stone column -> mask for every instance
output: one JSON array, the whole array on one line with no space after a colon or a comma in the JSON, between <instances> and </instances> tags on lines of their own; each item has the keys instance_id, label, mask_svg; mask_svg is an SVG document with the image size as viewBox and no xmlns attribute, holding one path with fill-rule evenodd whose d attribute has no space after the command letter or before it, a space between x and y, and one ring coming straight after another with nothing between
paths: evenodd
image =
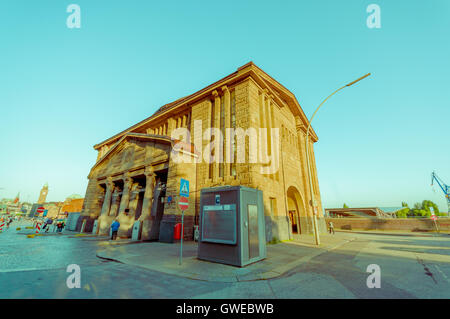
<instances>
[{"instance_id":1,"label":"stone column","mask_svg":"<svg viewBox=\"0 0 450 319\"><path fill-rule=\"evenodd\" d=\"M207 150L208 150L207 155L208 161L204 166L207 173L208 183L212 183L212 177L214 176L210 176L210 169L211 165L214 165L210 162L211 150L209 148L211 140L207 141L208 140L203 140L203 131L199 130L197 134L199 133L200 137L198 138L198 142L201 147L202 151L206 147L208 147ZM209 130L210 134L212 131L213 121L214 115L212 111L213 107L213 103L208 99L205 103L206 103L206 110L207 114L206 118L207 118L205 129ZM206 155L202 153L202 157ZM203 161L203 158L200 160Z\"/></svg>"},{"instance_id":2,"label":"stone column","mask_svg":"<svg viewBox=\"0 0 450 319\"><path fill-rule=\"evenodd\" d=\"M124 179L124 185L121 200L119 208L119 215L124 213L125 209L128 208L129 201L130 197L130 191L132 184L132 178L127 175L126 175Z\"/></svg>"},{"instance_id":3,"label":"stone column","mask_svg":"<svg viewBox=\"0 0 450 319\"><path fill-rule=\"evenodd\" d=\"M104 200L102 207L101 214L98 220L98 234L101 235L107 235L109 231L109 227L111 223L111 219L109 216L110 211L111 207L112 194L114 190L114 185L112 181L111 177L108 177L106 181L106 188Z\"/></svg>"},{"instance_id":4,"label":"stone column","mask_svg":"<svg viewBox=\"0 0 450 319\"><path fill-rule=\"evenodd\" d=\"M218 164L220 157L220 137L215 135L214 140L214 152L215 156L213 167L213 181L216 182L219 180L219 162ZM214 114L212 114L214 121L213 120L214 125L213 128L218 129L220 129L220 97L217 91L215 89L212 93L214 97Z\"/></svg>"},{"instance_id":5,"label":"stone column","mask_svg":"<svg viewBox=\"0 0 450 319\"><path fill-rule=\"evenodd\" d=\"M146 177L146 186L143 201L142 211L140 219L142 220L149 219L150 219L150 215L153 197L153 193L155 185L156 177L152 167L147 167L149 168L146 168L144 173Z\"/></svg>"},{"instance_id":6,"label":"stone column","mask_svg":"<svg viewBox=\"0 0 450 319\"><path fill-rule=\"evenodd\" d=\"M129 211L129 216L133 218L134 219L135 217L137 205L138 203L139 195L138 190L139 192L139 185L138 183L134 183L131 188L131 191L129 205L130 213Z\"/></svg>"},{"instance_id":7,"label":"stone column","mask_svg":"<svg viewBox=\"0 0 450 319\"><path fill-rule=\"evenodd\" d=\"M110 216L114 217L117 215L119 207L119 199L118 201L120 189L117 187L116 186L112 195L112 202L110 210L108 214Z\"/></svg>"},{"instance_id":8,"label":"stone column","mask_svg":"<svg viewBox=\"0 0 450 319\"><path fill-rule=\"evenodd\" d=\"M111 199L114 186L110 177L108 177L106 183L106 188L104 200L102 207L101 214L103 216L107 216L109 213L111 205Z\"/></svg>"},{"instance_id":9,"label":"stone column","mask_svg":"<svg viewBox=\"0 0 450 319\"><path fill-rule=\"evenodd\" d=\"M144 173L146 177L146 184L141 215L139 219L142 223L142 227L141 240L147 240L152 239L151 236L152 223L153 221L151 215L151 210L153 203L153 194L155 185L156 177L152 167L147 167Z\"/></svg>"},{"instance_id":10,"label":"stone column","mask_svg":"<svg viewBox=\"0 0 450 319\"><path fill-rule=\"evenodd\" d=\"M262 129L261 134L260 132L258 136L259 142L259 156L258 160L262 163L264 163L268 162L268 140L267 136L266 107L266 96L265 91L264 91L259 94L259 110L260 126ZM265 134L264 130L266 130Z\"/></svg>"},{"instance_id":11,"label":"stone column","mask_svg":"<svg viewBox=\"0 0 450 319\"><path fill-rule=\"evenodd\" d=\"M270 95L266 95L266 106L267 134L268 156L272 155L272 139L271 134L272 122L271 118L272 110L272 98Z\"/></svg>"},{"instance_id":12,"label":"stone column","mask_svg":"<svg viewBox=\"0 0 450 319\"><path fill-rule=\"evenodd\" d=\"M224 139L223 144L225 148L224 156L223 160L225 161L224 166L224 180L230 176L231 151L231 145L230 141L226 138L226 129L231 126L230 122L231 120L230 97L230 92L227 86L223 86L222 89L224 101L224 105L225 111L224 109L225 116L224 131L222 132Z\"/></svg>"},{"instance_id":13,"label":"stone column","mask_svg":"<svg viewBox=\"0 0 450 319\"><path fill-rule=\"evenodd\" d=\"M171 116L168 120L168 134L166 135L170 136L175 128L176 128L176 122L174 118L172 117Z\"/></svg>"},{"instance_id":14,"label":"stone column","mask_svg":"<svg viewBox=\"0 0 450 319\"><path fill-rule=\"evenodd\" d=\"M273 140L272 133L272 128L274 128L275 127L274 118L272 118L274 106L273 105L274 96L273 95L269 95L268 100L267 107L268 105L268 127L269 153L272 158L272 161L279 161L279 157L278 159L274 156L280 153L276 151L273 148L277 146L276 145ZM278 172L270 175L271 179L278 179L277 176Z\"/></svg>"},{"instance_id":15,"label":"stone column","mask_svg":"<svg viewBox=\"0 0 450 319\"><path fill-rule=\"evenodd\" d=\"M127 173L124 178L124 185L120 204L119 208L118 219L120 223L120 226L118 234L119 237L131 237L132 233L132 230L134 219L130 214L125 214L125 209L128 208L130 199L130 192L132 184L132 179Z\"/></svg>"}]
</instances>

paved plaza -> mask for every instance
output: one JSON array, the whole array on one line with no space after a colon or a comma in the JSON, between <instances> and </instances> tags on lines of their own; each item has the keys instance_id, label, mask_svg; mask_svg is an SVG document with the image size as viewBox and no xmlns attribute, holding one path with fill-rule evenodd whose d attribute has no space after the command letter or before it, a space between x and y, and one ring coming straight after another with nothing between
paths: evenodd
<instances>
[{"instance_id":1,"label":"paved plaza","mask_svg":"<svg viewBox=\"0 0 450 319\"><path fill-rule=\"evenodd\" d=\"M446 234L425 234L421 236L410 236L400 233L385 234L381 233L338 233L334 236L323 235L321 247L315 247L312 236L297 238L292 241L267 246L267 260L242 268L202 261L195 258L196 244L191 242L185 243L182 266L178 264L179 244L139 243L123 240L112 242L106 237L81 236L68 232L61 235L49 234L28 238L23 226L21 231L16 231L17 223L13 223L10 228L0 234L1 249L0 256L0 298L314 298L450 298L450 236ZM71 264L78 264L81 270L81 288L69 289L66 284L69 274L66 267ZM381 288L368 288L366 283L368 276L367 265L378 264L381 271Z\"/></svg>"}]
</instances>

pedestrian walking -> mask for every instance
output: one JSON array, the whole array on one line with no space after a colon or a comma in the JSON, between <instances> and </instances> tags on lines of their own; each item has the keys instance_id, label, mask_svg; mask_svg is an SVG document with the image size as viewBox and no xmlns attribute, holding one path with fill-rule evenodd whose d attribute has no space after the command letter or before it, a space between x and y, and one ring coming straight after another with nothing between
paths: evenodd
<instances>
[{"instance_id":1,"label":"pedestrian walking","mask_svg":"<svg viewBox=\"0 0 450 319\"><path fill-rule=\"evenodd\" d=\"M329 224L329 229L330 235L332 232L333 236L335 234L333 222L330 221Z\"/></svg>"},{"instance_id":2,"label":"pedestrian walking","mask_svg":"<svg viewBox=\"0 0 450 319\"><path fill-rule=\"evenodd\" d=\"M117 235L120 225L119 221L116 218L115 221L112 223L111 228L112 231L111 240L115 240L117 237Z\"/></svg>"},{"instance_id":3,"label":"pedestrian walking","mask_svg":"<svg viewBox=\"0 0 450 319\"><path fill-rule=\"evenodd\" d=\"M53 222L54 221L50 218L48 218L44 227L46 234L49 230L50 226Z\"/></svg>"},{"instance_id":4,"label":"pedestrian walking","mask_svg":"<svg viewBox=\"0 0 450 319\"><path fill-rule=\"evenodd\" d=\"M62 221L58 221L57 224L57 232L61 232L63 227L63 223Z\"/></svg>"}]
</instances>

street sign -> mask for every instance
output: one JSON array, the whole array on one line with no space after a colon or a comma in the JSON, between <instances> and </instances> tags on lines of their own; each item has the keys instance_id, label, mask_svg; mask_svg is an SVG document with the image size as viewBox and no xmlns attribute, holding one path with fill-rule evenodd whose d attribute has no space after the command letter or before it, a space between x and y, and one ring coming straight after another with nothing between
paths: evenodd
<instances>
[{"instance_id":1,"label":"street sign","mask_svg":"<svg viewBox=\"0 0 450 319\"><path fill-rule=\"evenodd\" d=\"M182 221L181 225L182 233L183 234L184 226L184 212L189 206L188 200L189 194L189 181L184 179L180 179L180 190L179 197L180 195L179 202L179 206L182 212ZM183 237L184 237L182 234L180 242L180 254L179 263L181 266L182 262L183 244Z\"/></svg>"},{"instance_id":2,"label":"street sign","mask_svg":"<svg viewBox=\"0 0 450 319\"><path fill-rule=\"evenodd\" d=\"M189 197L189 181L184 179L181 179L180 182L180 193L179 195L183 197Z\"/></svg>"},{"instance_id":3,"label":"street sign","mask_svg":"<svg viewBox=\"0 0 450 319\"><path fill-rule=\"evenodd\" d=\"M186 210L189 206L188 199L187 197L180 196L179 201L179 206L182 211Z\"/></svg>"},{"instance_id":4,"label":"street sign","mask_svg":"<svg viewBox=\"0 0 450 319\"><path fill-rule=\"evenodd\" d=\"M37 214L38 212L39 214L44 212L45 210L45 208L41 206L41 208L40 206L37 210Z\"/></svg>"}]
</instances>

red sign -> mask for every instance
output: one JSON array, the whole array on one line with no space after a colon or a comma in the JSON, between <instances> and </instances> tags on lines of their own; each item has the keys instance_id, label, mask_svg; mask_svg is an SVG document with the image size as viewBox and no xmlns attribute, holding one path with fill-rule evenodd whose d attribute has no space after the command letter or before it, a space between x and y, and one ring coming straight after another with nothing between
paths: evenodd
<instances>
[{"instance_id":1,"label":"red sign","mask_svg":"<svg viewBox=\"0 0 450 319\"><path fill-rule=\"evenodd\" d=\"M186 197L180 196L179 201L179 206L181 210L186 210L189 206L188 198Z\"/></svg>"},{"instance_id":2,"label":"red sign","mask_svg":"<svg viewBox=\"0 0 450 319\"><path fill-rule=\"evenodd\" d=\"M39 207L37 210L38 213L43 213L45 209L44 207Z\"/></svg>"}]
</instances>

